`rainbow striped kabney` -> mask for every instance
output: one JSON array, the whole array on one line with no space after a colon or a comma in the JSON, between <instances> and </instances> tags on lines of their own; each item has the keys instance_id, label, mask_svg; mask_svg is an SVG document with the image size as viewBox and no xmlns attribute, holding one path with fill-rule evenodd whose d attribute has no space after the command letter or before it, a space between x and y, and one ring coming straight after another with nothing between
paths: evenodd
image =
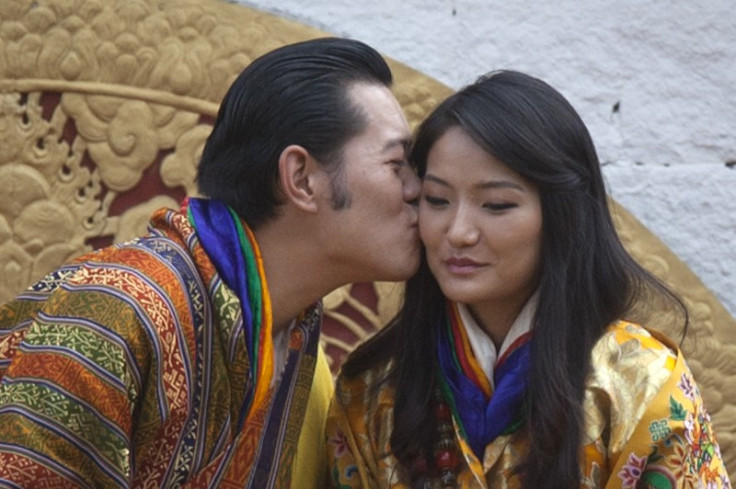
<instances>
[{"instance_id":1,"label":"rainbow striped kabney","mask_svg":"<svg viewBox=\"0 0 736 489\"><path fill-rule=\"evenodd\" d=\"M236 293L223 283L185 214L162 209L152 216L150 235L91 253L53 272L0 310L0 486L19 487L288 487L291 468L315 366L321 309L319 304L308 310L291 333L284 380L265 390L261 404L253 405L254 381L245 340L241 305Z\"/></svg>"}]
</instances>

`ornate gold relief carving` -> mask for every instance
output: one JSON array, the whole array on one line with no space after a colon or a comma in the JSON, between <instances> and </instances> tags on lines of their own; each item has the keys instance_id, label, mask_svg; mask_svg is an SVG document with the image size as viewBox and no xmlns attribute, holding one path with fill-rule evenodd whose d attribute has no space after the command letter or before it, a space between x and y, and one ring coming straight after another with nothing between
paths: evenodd
<instances>
[{"instance_id":1,"label":"ornate gold relief carving","mask_svg":"<svg viewBox=\"0 0 736 489\"><path fill-rule=\"evenodd\" d=\"M8 300L41 275L85 249L84 237L101 229L101 216L97 212L100 206L88 197L99 190L99 184L86 167L82 165L83 143L71 145L60 136L68 119L60 112L54 111L48 118L44 118L39 94L0 93L2 104L0 115L0 138L3 148L0 163L0 179L2 186L0 197L0 263L3 279L0 288L0 300Z\"/></svg>"},{"instance_id":2,"label":"ornate gold relief carving","mask_svg":"<svg viewBox=\"0 0 736 489\"><path fill-rule=\"evenodd\" d=\"M195 194L194 172L222 96L238 73L256 56L281 45L327 34L294 22L216 0L3 0L0 16L0 302L9 299L51 269L88 249L141 234L151 210L162 205L175 207L183 196ZM677 289L692 309L691 337L683 344L714 419L727 465L734 470L736 459L736 321L681 261L628 213L614 204L621 233L634 255ZM325 298L326 312L323 342L335 368L354 344L384 325L399 307L401 286L394 283L357 284L339 289ZM399 63L390 62L395 75L395 91L413 127L450 89ZM654 310L655 325L677 338L674 319Z\"/></svg>"},{"instance_id":3,"label":"ornate gold relief carving","mask_svg":"<svg viewBox=\"0 0 736 489\"><path fill-rule=\"evenodd\" d=\"M122 192L133 188L140 180L144 171L155 161L160 150L174 147L179 136L195 126L199 118L199 114L177 110L173 107L116 97L67 93L62 96L61 106L65 114L74 120L79 138L85 141L90 158L97 166L102 184L112 192Z\"/></svg>"}]
</instances>

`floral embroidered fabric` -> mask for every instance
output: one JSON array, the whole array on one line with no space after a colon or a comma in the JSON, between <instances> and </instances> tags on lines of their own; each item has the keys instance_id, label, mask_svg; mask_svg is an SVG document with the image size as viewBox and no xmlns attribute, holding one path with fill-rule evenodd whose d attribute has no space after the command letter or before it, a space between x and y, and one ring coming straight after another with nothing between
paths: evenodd
<instances>
[{"instance_id":1,"label":"floral embroidered fabric","mask_svg":"<svg viewBox=\"0 0 736 489\"><path fill-rule=\"evenodd\" d=\"M620 321L613 324L598 342L592 353L592 369L587 384L584 403L585 415L584 446L581 456L582 488L731 488L711 422L694 379L681 353L667 338L634 324ZM386 365L353 378L339 378L327 426L327 448L333 487L342 489L361 488L408 488L394 457L390 453L389 439L392 427L393 391L387 387L374 394L368 387ZM487 446L482 460L476 457L462 436L455 421L455 437L462 456L458 470L458 486L465 488L517 488L521 482L511 472L523 455L527 441L522 430L514 434L499 436Z\"/></svg>"}]
</instances>

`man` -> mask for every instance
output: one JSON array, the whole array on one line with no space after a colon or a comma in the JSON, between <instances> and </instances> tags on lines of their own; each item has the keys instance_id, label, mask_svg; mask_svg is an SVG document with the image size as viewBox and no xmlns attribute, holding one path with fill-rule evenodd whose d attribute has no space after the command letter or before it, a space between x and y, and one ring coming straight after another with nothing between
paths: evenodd
<instances>
[{"instance_id":1,"label":"man","mask_svg":"<svg viewBox=\"0 0 736 489\"><path fill-rule=\"evenodd\" d=\"M179 212L164 209L154 214L148 236L92 253L54 271L0 311L0 485L59 487L320 487L324 474L323 429L331 386L329 370L319 352L320 297L348 282L407 279L416 269L419 258L415 203L420 183L407 162L408 126L390 89L391 71L374 49L356 41L329 38L290 45L264 55L248 66L229 89L203 152L198 175L199 189L208 199L189 199Z\"/></svg>"}]
</instances>

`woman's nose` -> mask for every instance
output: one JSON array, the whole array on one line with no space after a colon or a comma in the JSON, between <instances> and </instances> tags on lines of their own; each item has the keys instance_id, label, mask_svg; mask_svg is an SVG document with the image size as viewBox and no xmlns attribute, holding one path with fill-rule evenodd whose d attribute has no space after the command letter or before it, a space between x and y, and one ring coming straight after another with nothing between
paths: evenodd
<instances>
[{"instance_id":1,"label":"woman's nose","mask_svg":"<svg viewBox=\"0 0 736 489\"><path fill-rule=\"evenodd\" d=\"M472 213L465 209L459 208L452 217L447 230L447 238L451 245L457 247L462 247L474 245L478 242L480 234L478 229L473 220Z\"/></svg>"}]
</instances>

